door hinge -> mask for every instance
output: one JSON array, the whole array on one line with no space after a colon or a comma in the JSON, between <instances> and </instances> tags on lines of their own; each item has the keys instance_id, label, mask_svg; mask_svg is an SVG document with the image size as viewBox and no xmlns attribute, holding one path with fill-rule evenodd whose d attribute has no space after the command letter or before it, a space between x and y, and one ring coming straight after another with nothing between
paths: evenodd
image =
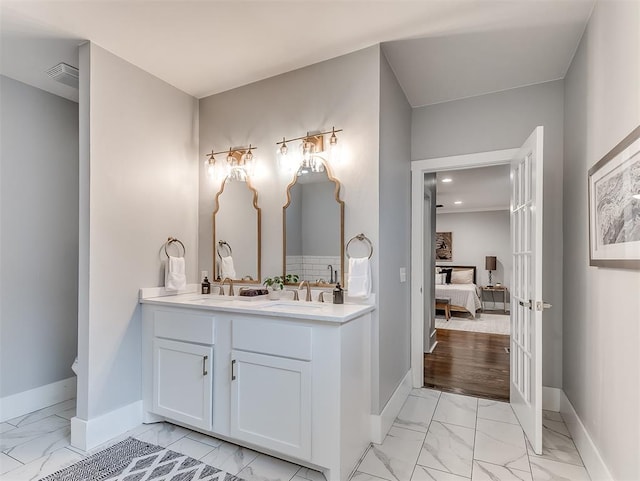
<instances>
[{"instance_id":1,"label":"door hinge","mask_svg":"<svg viewBox=\"0 0 640 481\"><path fill-rule=\"evenodd\" d=\"M548 309L552 307L552 305L543 301L537 301L536 304L536 310L539 311L543 311L544 309Z\"/></svg>"}]
</instances>

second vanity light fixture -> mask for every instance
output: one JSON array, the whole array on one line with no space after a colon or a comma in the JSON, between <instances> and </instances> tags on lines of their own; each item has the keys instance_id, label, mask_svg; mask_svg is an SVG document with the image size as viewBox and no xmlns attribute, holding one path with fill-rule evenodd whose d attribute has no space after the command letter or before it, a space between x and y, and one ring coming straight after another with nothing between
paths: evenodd
<instances>
[{"instance_id":1,"label":"second vanity light fixture","mask_svg":"<svg viewBox=\"0 0 640 481\"><path fill-rule=\"evenodd\" d=\"M207 173L210 177L221 179L229 178L230 180L245 181L254 174L256 161L252 151L258 148L249 144L249 147L231 148L227 151L212 152L207 155L208 159L204 162ZM221 155L226 154L226 160L217 160L214 155Z\"/></svg>"},{"instance_id":2,"label":"second vanity light fixture","mask_svg":"<svg viewBox=\"0 0 640 481\"><path fill-rule=\"evenodd\" d=\"M330 131L315 133L308 133L304 136L289 139L283 138L282 142L277 142L278 148L279 165L281 170L288 173L296 172L300 175L310 172L320 172L324 171L324 166L323 161L330 160L334 162L338 160L338 139L335 133L342 132L342 129L335 129L335 127ZM298 140L302 141L297 152L293 151L287 144ZM329 151L325 153L324 144L324 135L331 134L329 138Z\"/></svg>"}]
</instances>

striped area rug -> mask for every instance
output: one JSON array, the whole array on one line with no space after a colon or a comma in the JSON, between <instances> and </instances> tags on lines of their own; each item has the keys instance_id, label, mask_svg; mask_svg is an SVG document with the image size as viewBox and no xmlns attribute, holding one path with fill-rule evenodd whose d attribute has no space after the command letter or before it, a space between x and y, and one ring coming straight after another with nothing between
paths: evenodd
<instances>
[{"instance_id":1,"label":"striped area rug","mask_svg":"<svg viewBox=\"0 0 640 481\"><path fill-rule=\"evenodd\" d=\"M81 461L41 479L40 481L182 481L188 480L209 481L244 481L237 477L182 454L132 438L128 438Z\"/></svg>"}]
</instances>

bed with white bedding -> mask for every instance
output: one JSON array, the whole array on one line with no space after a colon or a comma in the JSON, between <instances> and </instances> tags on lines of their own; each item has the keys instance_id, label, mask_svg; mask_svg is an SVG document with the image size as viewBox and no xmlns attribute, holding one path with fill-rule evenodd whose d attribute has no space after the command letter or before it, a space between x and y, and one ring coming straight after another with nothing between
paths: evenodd
<instances>
[{"instance_id":1,"label":"bed with white bedding","mask_svg":"<svg viewBox=\"0 0 640 481\"><path fill-rule=\"evenodd\" d=\"M440 268L453 269L451 283L449 284L438 284L436 281L435 290L435 295L437 299L449 299L450 303L450 310L454 311L469 312L475 319L477 310L481 308L480 290L475 283L475 266L439 266Z\"/></svg>"}]
</instances>

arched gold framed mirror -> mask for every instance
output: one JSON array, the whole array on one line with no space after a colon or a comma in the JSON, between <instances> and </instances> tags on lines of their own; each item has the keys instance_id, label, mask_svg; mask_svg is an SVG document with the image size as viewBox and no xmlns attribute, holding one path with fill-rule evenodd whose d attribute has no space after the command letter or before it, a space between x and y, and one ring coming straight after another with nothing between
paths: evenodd
<instances>
[{"instance_id":1,"label":"arched gold framed mirror","mask_svg":"<svg viewBox=\"0 0 640 481\"><path fill-rule=\"evenodd\" d=\"M220 281L229 276L235 282L260 284L261 280L261 209L258 205L258 193L248 177L243 181L233 180L228 176L223 182L215 198L215 207L212 215L213 237L213 278Z\"/></svg>"},{"instance_id":2,"label":"arched gold framed mirror","mask_svg":"<svg viewBox=\"0 0 640 481\"><path fill-rule=\"evenodd\" d=\"M318 157L321 161L324 168L322 172L295 173L291 182L287 187L287 200L283 208L283 276L296 273L301 281L307 280L313 286L328 286L339 282L344 286L344 202L340 198L341 183L334 175L328 163L323 159Z\"/></svg>"}]
</instances>

